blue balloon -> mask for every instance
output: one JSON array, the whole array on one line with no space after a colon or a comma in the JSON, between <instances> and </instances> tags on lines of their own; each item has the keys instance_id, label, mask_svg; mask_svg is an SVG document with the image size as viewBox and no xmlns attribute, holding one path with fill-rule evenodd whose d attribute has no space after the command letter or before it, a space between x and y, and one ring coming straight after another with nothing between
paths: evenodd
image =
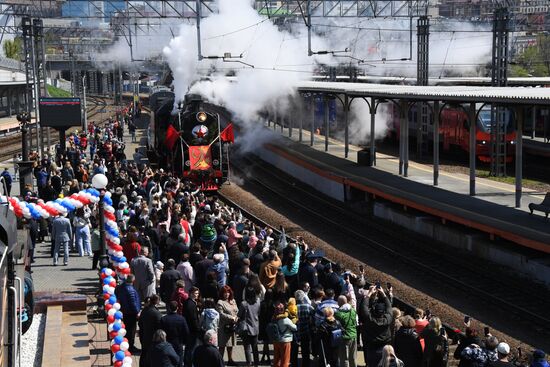
<instances>
[{"instance_id":1,"label":"blue balloon","mask_svg":"<svg viewBox=\"0 0 550 367\"><path fill-rule=\"evenodd\" d=\"M117 322L115 322L112 327L113 329L113 331L117 331L118 332L121 328L121 324Z\"/></svg>"},{"instance_id":2,"label":"blue balloon","mask_svg":"<svg viewBox=\"0 0 550 367\"><path fill-rule=\"evenodd\" d=\"M115 344L121 344L123 341L123 337L119 335L118 335L113 339Z\"/></svg>"},{"instance_id":3,"label":"blue balloon","mask_svg":"<svg viewBox=\"0 0 550 367\"><path fill-rule=\"evenodd\" d=\"M109 284L111 280L109 279L112 277L107 277L103 279L103 283L104 285L108 285Z\"/></svg>"},{"instance_id":4,"label":"blue balloon","mask_svg":"<svg viewBox=\"0 0 550 367\"><path fill-rule=\"evenodd\" d=\"M121 257L119 262L121 262L122 263L127 261L126 257L123 256Z\"/></svg>"},{"instance_id":5,"label":"blue balloon","mask_svg":"<svg viewBox=\"0 0 550 367\"><path fill-rule=\"evenodd\" d=\"M106 196L104 198L104 203L110 206L112 206L113 203L111 198Z\"/></svg>"},{"instance_id":6,"label":"blue balloon","mask_svg":"<svg viewBox=\"0 0 550 367\"><path fill-rule=\"evenodd\" d=\"M109 299L109 303L112 305L114 305L117 301L117 299L115 295L113 293Z\"/></svg>"},{"instance_id":7,"label":"blue balloon","mask_svg":"<svg viewBox=\"0 0 550 367\"><path fill-rule=\"evenodd\" d=\"M117 311L114 316L116 320L117 319L118 320L123 318L123 315L121 311Z\"/></svg>"},{"instance_id":8,"label":"blue balloon","mask_svg":"<svg viewBox=\"0 0 550 367\"><path fill-rule=\"evenodd\" d=\"M96 197L99 197L100 195L99 191L93 188L89 188L87 191L87 192Z\"/></svg>"},{"instance_id":9,"label":"blue balloon","mask_svg":"<svg viewBox=\"0 0 550 367\"><path fill-rule=\"evenodd\" d=\"M125 355L124 351L119 351L115 353L115 357L118 361L122 361L124 359Z\"/></svg>"}]
</instances>

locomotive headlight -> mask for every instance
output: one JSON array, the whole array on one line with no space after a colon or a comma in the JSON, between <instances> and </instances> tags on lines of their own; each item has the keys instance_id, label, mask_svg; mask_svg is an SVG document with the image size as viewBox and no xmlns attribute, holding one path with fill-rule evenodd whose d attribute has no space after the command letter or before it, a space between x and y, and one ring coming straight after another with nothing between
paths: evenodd
<instances>
[{"instance_id":1,"label":"locomotive headlight","mask_svg":"<svg viewBox=\"0 0 550 367\"><path fill-rule=\"evenodd\" d=\"M201 111L202 112L198 112L196 116L197 120L202 123L203 121L204 123L207 119L207 117L206 113Z\"/></svg>"},{"instance_id":2,"label":"locomotive headlight","mask_svg":"<svg viewBox=\"0 0 550 367\"><path fill-rule=\"evenodd\" d=\"M512 144L515 144L515 142L516 141L512 140L511 139L510 144L514 145Z\"/></svg>"},{"instance_id":3,"label":"locomotive headlight","mask_svg":"<svg viewBox=\"0 0 550 367\"><path fill-rule=\"evenodd\" d=\"M191 164L190 160L186 160L185 163L185 165L189 167Z\"/></svg>"},{"instance_id":4,"label":"locomotive headlight","mask_svg":"<svg viewBox=\"0 0 550 367\"><path fill-rule=\"evenodd\" d=\"M219 161L216 159L214 160L213 161L213 165L218 166L219 165Z\"/></svg>"}]
</instances>

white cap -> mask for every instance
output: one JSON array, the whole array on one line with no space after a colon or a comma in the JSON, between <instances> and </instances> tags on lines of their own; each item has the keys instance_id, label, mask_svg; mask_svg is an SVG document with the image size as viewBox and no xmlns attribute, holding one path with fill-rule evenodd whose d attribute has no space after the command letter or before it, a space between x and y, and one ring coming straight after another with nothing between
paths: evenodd
<instances>
[{"instance_id":1,"label":"white cap","mask_svg":"<svg viewBox=\"0 0 550 367\"><path fill-rule=\"evenodd\" d=\"M497 352L500 354L504 355L508 355L510 352L510 347L507 343L503 342L502 342L498 344L497 348Z\"/></svg>"}]
</instances>

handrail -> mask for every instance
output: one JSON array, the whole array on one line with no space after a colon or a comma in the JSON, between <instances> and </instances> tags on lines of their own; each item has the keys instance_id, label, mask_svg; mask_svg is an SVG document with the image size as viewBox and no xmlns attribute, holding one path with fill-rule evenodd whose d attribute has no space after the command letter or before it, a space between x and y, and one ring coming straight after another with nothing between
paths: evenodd
<instances>
[{"instance_id":1,"label":"handrail","mask_svg":"<svg viewBox=\"0 0 550 367\"><path fill-rule=\"evenodd\" d=\"M2 177L4 176L0 177L0 181L3 183L4 193L4 197L5 195L8 199L10 197L9 193L7 189L7 184L4 177Z\"/></svg>"},{"instance_id":2,"label":"handrail","mask_svg":"<svg viewBox=\"0 0 550 367\"><path fill-rule=\"evenodd\" d=\"M13 324L16 329L17 327L17 318L18 300L16 288L10 285L9 290L13 293L14 301L14 311L13 309L14 315ZM17 360L18 356L18 352L19 336L18 332L14 332L14 337L15 339L13 345L13 352L14 360Z\"/></svg>"},{"instance_id":3,"label":"handrail","mask_svg":"<svg viewBox=\"0 0 550 367\"><path fill-rule=\"evenodd\" d=\"M17 347L20 351L21 347L22 331L22 312L25 304L24 301L23 280L19 277L15 277L15 281L19 284L19 315L17 318L19 322L18 337L18 343ZM21 353L18 353L18 361L19 367L21 367Z\"/></svg>"}]
</instances>

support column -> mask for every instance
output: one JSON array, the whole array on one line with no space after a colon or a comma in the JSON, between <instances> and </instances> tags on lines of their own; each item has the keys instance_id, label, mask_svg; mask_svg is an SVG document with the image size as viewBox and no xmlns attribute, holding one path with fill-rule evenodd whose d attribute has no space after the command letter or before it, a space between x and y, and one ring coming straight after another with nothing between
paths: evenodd
<instances>
[{"instance_id":1,"label":"support column","mask_svg":"<svg viewBox=\"0 0 550 367\"><path fill-rule=\"evenodd\" d=\"M399 100L399 114L400 118L399 123L399 132L400 130L399 137L399 175L403 174L403 163L404 141L404 133L406 114L405 109L406 111L406 104L403 100Z\"/></svg>"},{"instance_id":2,"label":"support column","mask_svg":"<svg viewBox=\"0 0 550 367\"><path fill-rule=\"evenodd\" d=\"M62 129L60 130L59 130L60 148L64 155L65 155L66 145L66 136L65 131L66 130Z\"/></svg>"},{"instance_id":3,"label":"support column","mask_svg":"<svg viewBox=\"0 0 550 367\"><path fill-rule=\"evenodd\" d=\"M476 116L476 103L470 103L469 111L468 115L469 125L469 168L470 166L469 175L469 192L470 196L476 196L476 123L477 125Z\"/></svg>"},{"instance_id":4,"label":"support column","mask_svg":"<svg viewBox=\"0 0 550 367\"><path fill-rule=\"evenodd\" d=\"M523 135L524 113L524 107L516 107L517 125L516 132L515 171L515 208L521 208L522 186L522 149Z\"/></svg>"},{"instance_id":5,"label":"support column","mask_svg":"<svg viewBox=\"0 0 550 367\"><path fill-rule=\"evenodd\" d=\"M534 139L536 135L535 133L536 131L536 106L533 106L532 109L532 124L531 135L531 139Z\"/></svg>"},{"instance_id":6,"label":"support column","mask_svg":"<svg viewBox=\"0 0 550 367\"><path fill-rule=\"evenodd\" d=\"M344 125L345 131L344 130L345 135L344 137L345 151L345 158L348 158L349 154L349 110L350 104L348 95L346 94L344 97L344 119L345 127Z\"/></svg>"},{"instance_id":7,"label":"support column","mask_svg":"<svg viewBox=\"0 0 550 367\"><path fill-rule=\"evenodd\" d=\"M329 98L325 94L324 99L324 115L325 135L325 152L328 151L329 139Z\"/></svg>"},{"instance_id":8,"label":"support column","mask_svg":"<svg viewBox=\"0 0 550 367\"><path fill-rule=\"evenodd\" d=\"M273 131L274 130L275 132L276 128L276 127L278 119L278 108L277 104L276 104L274 112Z\"/></svg>"},{"instance_id":9,"label":"support column","mask_svg":"<svg viewBox=\"0 0 550 367\"><path fill-rule=\"evenodd\" d=\"M375 148L375 124L376 106L376 102L375 98L371 98L370 111L371 118L370 123L370 167L375 166L376 159L375 158L376 151Z\"/></svg>"},{"instance_id":10,"label":"support column","mask_svg":"<svg viewBox=\"0 0 550 367\"><path fill-rule=\"evenodd\" d=\"M433 110L433 170L433 182L434 186L438 186L439 170L439 126L440 110L439 101L434 101Z\"/></svg>"},{"instance_id":11,"label":"support column","mask_svg":"<svg viewBox=\"0 0 550 367\"><path fill-rule=\"evenodd\" d=\"M8 112L8 116L11 117L12 115L12 88L8 89L7 94Z\"/></svg>"},{"instance_id":12,"label":"support column","mask_svg":"<svg viewBox=\"0 0 550 367\"><path fill-rule=\"evenodd\" d=\"M293 116L292 114L287 117L289 133L289 138L293 137L292 136L293 130Z\"/></svg>"},{"instance_id":13,"label":"support column","mask_svg":"<svg viewBox=\"0 0 550 367\"><path fill-rule=\"evenodd\" d=\"M303 129L304 109L305 108L304 101L304 97L303 95L299 95L301 96L299 102L300 102L298 107L299 113L299 142L301 143L303 139Z\"/></svg>"},{"instance_id":14,"label":"support column","mask_svg":"<svg viewBox=\"0 0 550 367\"><path fill-rule=\"evenodd\" d=\"M311 124L311 128L310 145L312 146L314 145L315 125L315 96L316 95L312 94L311 101L311 113L312 117Z\"/></svg>"}]
</instances>

